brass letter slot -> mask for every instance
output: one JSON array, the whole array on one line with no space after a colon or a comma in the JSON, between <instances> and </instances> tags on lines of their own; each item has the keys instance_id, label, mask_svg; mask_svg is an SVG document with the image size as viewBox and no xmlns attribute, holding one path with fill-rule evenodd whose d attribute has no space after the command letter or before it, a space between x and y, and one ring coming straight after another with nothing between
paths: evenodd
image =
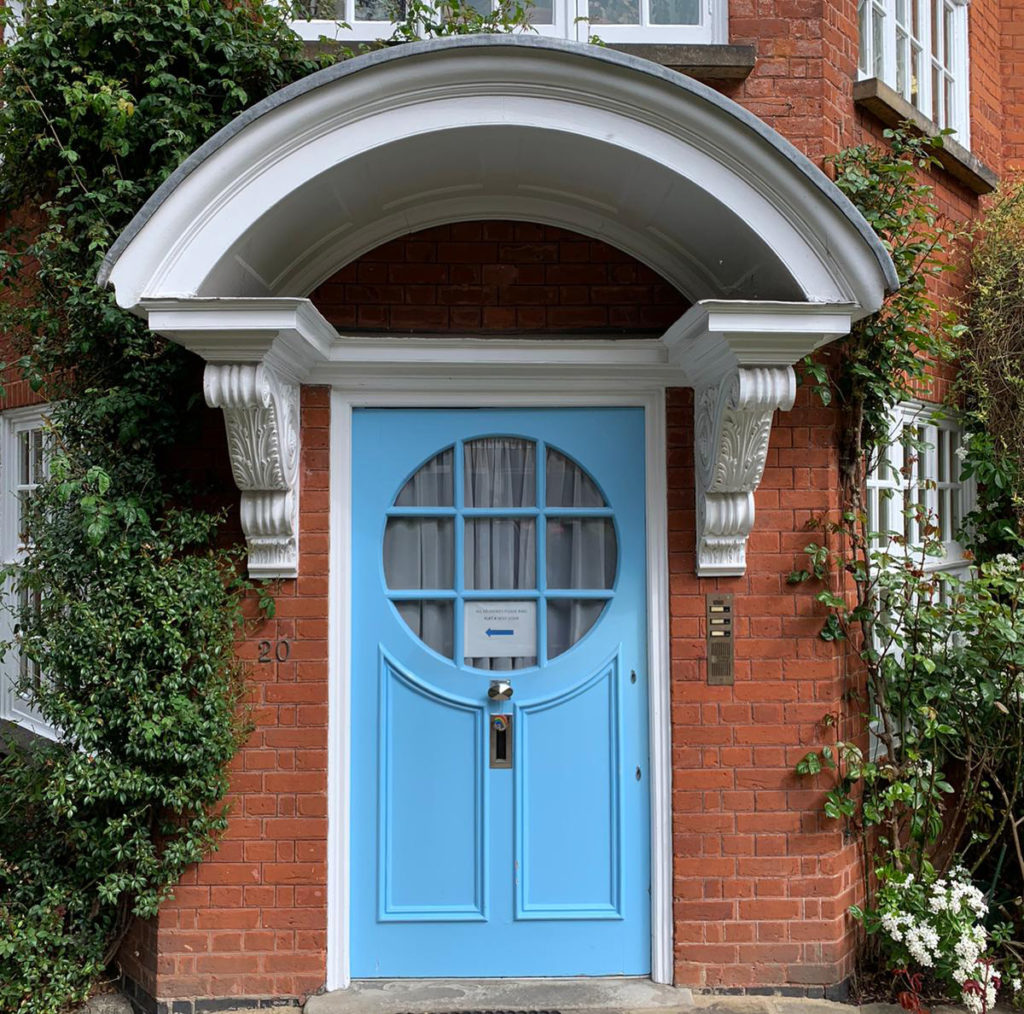
<instances>
[{"instance_id":1,"label":"brass letter slot","mask_svg":"<svg viewBox=\"0 0 1024 1014\"><path fill-rule=\"evenodd\" d=\"M513 716L509 714L493 714L489 716L490 734L490 768L496 768L507 769L512 767L513 749Z\"/></svg>"}]
</instances>

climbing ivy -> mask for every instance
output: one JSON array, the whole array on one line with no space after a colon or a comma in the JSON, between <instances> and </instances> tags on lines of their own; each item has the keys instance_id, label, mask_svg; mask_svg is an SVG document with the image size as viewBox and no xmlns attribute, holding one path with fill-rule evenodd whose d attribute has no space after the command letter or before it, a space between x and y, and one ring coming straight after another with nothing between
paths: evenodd
<instances>
[{"instance_id":1,"label":"climbing ivy","mask_svg":"<svg viewBox=\"0 0 1024 1014\"><path fill-rule=\"evenodd\" d=\"M143 202L184 157L247 106L321 65L306 59L281 5L261 0L25 0L20 17L9 7L0 10L11 43L0 49L0 252L0 332L13 354L6 376L23 376L50 402L45 430L51 472L24 509L25 557L5 575L15 606L16 649L24 663L21 689L58 734L0 757L0 1009L21 1014L56 1013L83 996L110 960L132 916L151 916L187 866L211 849L224 825L225 767L244 732L242 675L233 648L247 585L236 576L237 552L217 548L223 515L194 508L204 490L189 488L173 467L172 447L194 429L197 376L189 355L153 335L93 283L103 255Z\"/></svg>"},{"instance_id":2,"label":"climbing ivy","mask_svg":"<svg viewBox=\"0 0 1024 1014\"><path fill-rule=\"evenodd\" d=\"M930 293L961 247L962 233L942 223L926 173L935 163L929 141L900 130L886 132L887 147L858 146L831 158L838 185L872 225L893 258L901 285L877 313L860 322L827 362L807 362L805 374L825 402L837 404L843 503L838 513L813 519L806 566L790 574L791 583L811 582L827 615L820 637L852 646L844 709L822 717L827 744L807 754L796 771L826 784L825 812L859 842L865 861L866 906L854 909L876 947L867 954L900 975L904 1007L919 1009L924 972L979 1012L991 1003L1001 982L995 961L1000 946L1007 984L1017 975L1023 953L1013 945L1012 923L1024 924L1019 895L1024 879L1021 811L1024 803L1024 548L1003 507L1021 499L1019 463L1021 427L1020 346L1020 212L1011 202L999 204L975 253L965 321L939 309ZM911 476L926 447L914 428L892 432L893 408L929 383L928 374L958 365L964 367L957 400L937 411L961 418L968 428L962 475L982 480L983 506L958 535L968 547L968 563L957 571L937 567L945 550L938 522L912 492ZM897 521L882 530L864 508L865 479L873 471L905 489L884 513ZM957 899L976 896L977 904L958 908L945 896L952 883ZM986 893L966 886L973 876ZM990 933L979 921L991 912ZM887 453L899 441L900 455ZM900 472L888 462L903 460Z\"/></svg>"}]
</instances>

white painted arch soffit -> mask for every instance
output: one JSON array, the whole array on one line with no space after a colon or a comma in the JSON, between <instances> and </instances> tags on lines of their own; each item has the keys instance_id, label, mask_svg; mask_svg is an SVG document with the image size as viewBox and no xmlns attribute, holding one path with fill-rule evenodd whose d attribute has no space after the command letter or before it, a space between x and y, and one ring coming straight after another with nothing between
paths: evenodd
<instances>
[{"instance_id":1,"label":"white painted arch soffit","mask_svg":"<svg viewBox=\"0 0 1024 1014\"><path fill-rule=\"evenodd\" d=\"M659 66L594 47L523 36L472 36L403 46L351 60L294 84L247 111L191 156L151 198L109 252L99 280L114 287L119 304L149 318L151 328L191 348L207 359L206 400L224 409L235 477L243 495L243 521L254 576L293 577L298 560L297 385L304 381L384 384L439 376L479 388L479 376L501 366L504 383L538 384L551 374L648 386L689 385L696 391L698 573L725 576L742 573L773 412L793 404L793 366L805 353L849 331L850 322L875 309L897 282L891 262L866 222L822 173L766 125L718 93ZM608 242L655 269L695 304L659 341L544 340L339 336L304 297L342 265L396 236L446 222L493 218L525 220L561 226Z\"/></svg>"}]
</instances>

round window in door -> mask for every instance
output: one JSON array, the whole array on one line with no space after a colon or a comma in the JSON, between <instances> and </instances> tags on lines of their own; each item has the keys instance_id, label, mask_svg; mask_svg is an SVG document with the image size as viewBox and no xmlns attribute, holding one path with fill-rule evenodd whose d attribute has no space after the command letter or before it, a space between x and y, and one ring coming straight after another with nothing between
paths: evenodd
<instances>
[{"instance_id":1,"label":"round window in door","mask_svg":"<svg viewBox=\"0 0 1024 1014\"><path fill-rule=\"evenodd\" d=\"M388 512L383 543L383 566L388 597L411 632L440 656L483 671L509 671L544 665L580 641L598 620L612 596L618 564L618 545L612 512L593 477L560 450L519 436L495 435L457 442L425 462L404 482Z\"/></svg>"}]
</instances>

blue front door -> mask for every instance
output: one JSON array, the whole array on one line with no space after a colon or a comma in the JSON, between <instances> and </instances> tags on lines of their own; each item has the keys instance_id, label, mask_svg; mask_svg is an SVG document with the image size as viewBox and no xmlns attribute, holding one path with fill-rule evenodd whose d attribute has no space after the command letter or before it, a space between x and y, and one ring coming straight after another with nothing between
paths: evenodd
<instances>
[{"instance_id":1,"label":"blue front door","mask_svg":"<svg viewBox=\"0 0 1024 1014\"><path fill-rule=\"evenodd\" d=\"M353 977L468 977L648 974L650 970L649 826L644 419L640 408L544 410L356 410L353 419L353 551L351 709L351 968Z\"/></svg>"}]
</instances>

